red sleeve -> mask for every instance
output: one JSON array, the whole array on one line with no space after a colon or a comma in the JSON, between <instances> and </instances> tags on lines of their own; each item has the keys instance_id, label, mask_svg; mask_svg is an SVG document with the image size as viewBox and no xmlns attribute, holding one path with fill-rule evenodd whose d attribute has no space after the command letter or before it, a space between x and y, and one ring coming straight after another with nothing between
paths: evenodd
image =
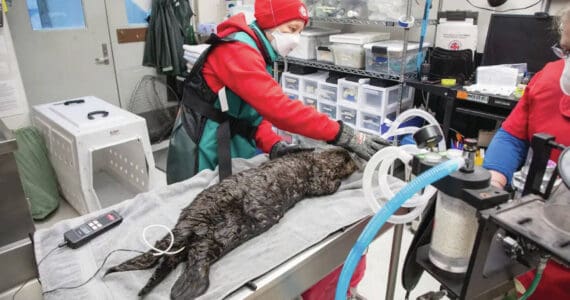
<instances>
[{"instance_id":1,"label":"red sleeve","mask_svg":"<svg viewBox=\"0 0 570 300\"><path fill-rule=\"evenodd\" d=\"M272 128L272 124L267 121L268 120L263 119L259 125L257 129L255 139L257 147L261 149L264 153L269 153L274 144L282 140L282 138L274 132Z\"/></svg>"},{"instance_id":2,"label":"red sleeve","mask_svg":"<svg viewBox=\"0 0 570 300\"><path fill-rule=\"evenodd\" d=\"M266 64L261 54L255 49L241 42L235 42L219 46L209 55L204 67L203 74L208 84L213 91L217 91L223 86L228 87L250 105L265 119L280 129L318 140L333 141L341 127L336 121L329 119L327 115L319 113L311 107L303 105L301 101L291 101L284 93L279 85L266 70ZM262 135L266 131L262 129L258 136Z\"/></svg>"},{"instance_id":3,"label":"red sleeve","mask_svg":"<svg viewBox=\"0 0 570 300\"><path fill-rule=\"evenodd\" d=\"M510 134L520 139L524 140L528 140L529 134L528 136L529 114L530 110L531 102L534 96L534 90L537 84L540 84L540 77L542 76L542 72L539 72L532 78L527 87L522 98L519 101L516 106L513 110L509 115L502 125L502 128Z\"/></svg>"}]
</instances>

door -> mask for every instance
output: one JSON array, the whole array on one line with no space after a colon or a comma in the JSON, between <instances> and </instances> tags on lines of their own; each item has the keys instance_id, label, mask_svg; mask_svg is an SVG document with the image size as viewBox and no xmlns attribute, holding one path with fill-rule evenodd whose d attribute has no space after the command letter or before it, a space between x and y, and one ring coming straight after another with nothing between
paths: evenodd
<instances>
[{"instance_id":1,"label":"door","mask_svg":"<svg viewBox=\"0 0 570 300\"><path fill-rule=\"evenodd\" d=\"M119 95L111 44L105 1L99 0L14 0L7 14L28 101L31 106L63 99L94 95L120 107Z\"/></svg>"}]
</instances>

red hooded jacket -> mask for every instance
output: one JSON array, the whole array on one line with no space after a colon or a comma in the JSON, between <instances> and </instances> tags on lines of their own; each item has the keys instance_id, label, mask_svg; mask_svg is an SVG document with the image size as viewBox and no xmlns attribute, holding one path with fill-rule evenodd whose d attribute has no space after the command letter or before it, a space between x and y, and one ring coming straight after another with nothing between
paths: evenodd
<instances>
[{"instance_id":1,"label":"red hooded jacket","mask_svg":"<svg viewBox=\"0 0 570 300\"><path fill-rule=\"evenodd\" d=\"M340 127L336 121L329 119L327 115L316 112L313 107L306 106L300 101L291 101L284 93L280 86L267 71L265 60L259 51L243 43L237 42L223 44L213 49L206 59L203 70L203 75L209 87L216 93L225 85L257 111L264 119L259 126L255 138L257 146L265 152L269 152L274 144L282 139L272 131L272 124L281 129L319 140L330 141L334 140L339 131ZM255 40L259 48L263 47L260 41L247 23L243 14L239 14L218 25L218 36L225 37L236 32L245 32Z\"/></svg>"}]
</instances>

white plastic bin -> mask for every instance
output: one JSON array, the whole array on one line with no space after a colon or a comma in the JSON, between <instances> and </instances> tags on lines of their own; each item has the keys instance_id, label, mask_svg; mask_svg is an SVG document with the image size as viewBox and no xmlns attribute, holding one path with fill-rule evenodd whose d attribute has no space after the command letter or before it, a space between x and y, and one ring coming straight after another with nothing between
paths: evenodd
<instances>
[{"instance_id":1,"label":"white plastic bin","mask_svg":"<svg viewBox=\"0 0 570 300\"><path fill-rule=\"evenodd\" d=\"M313 98L317 98L319 82L325 82L329 75L328 72L316 72L318 73L303 75L302 78L302 95L304 96L308 96Z\"/></svg>"},{"instance_id":2,"label":"white plastic bin","mask_svg":"<svg viewBox=\"0 0 570 300\"><path fill-rule=\"evenodd\" d=\"M330 63L334 63L334 57L333 52L332 45L329 44L327 45L316 46L316 57L317 61L322 62Z\"/></svg>"},{"instance_id":3,"label":"white plastic bin","mask_svg":"<svg viewBox=\"0 0 570 300\"><path fill-rule=\"evenodd\" d=\"M351 44L361 45L378 41L389 40L390 38L390 32L357 32L355 33L351 33L335 34L330 36L329 41L334 43Z\"/></svg>"},{"instance_id":4,"label":"white plastic bin","mask_svg":"<svg viewBox=\"0 0 570 300\"><path fill-rule=\"evenodd\" d=\"M344 106L358 105L360 97L359 96L359 90L361 85L369 83L370 80L363 78L358 80L358 82L350 81L343 78L338 80L338 94L337 96L339 104L346 105Z\"/></svg>"},{"instance_id":5,"label":"white plastic bin","mask_svg":"<svg viewBox=\"0 0 570 300\"><path fill-rule=\"evenodd\" d=\"M283 88L292 91L297 92L297 93L301 91L301 76L287 72L283 72L281 80L281 84Z\"/></svg>"},{"instance_id":6,"label":"white plastic bin","mask_svg":"<svg viewBox=\"0 0 570 300\"><path fill-rule=\"evenodd\" d=\"M384 73L392 75L399 75L400 73L402 60L404 60L405 73L416 72L416 63L418 55L419 43L409 42L405 58L403 55L403 40L390 40L388 41L384 41L366 44L364 48L366 51L366 70L371 71ZM425 42L422 50L424 59L425 57L426 50L430 45Z\"/></svg>"},{"instance_id":7,"label":"white plastic bin","mask_svg":"<svg viewBox=\"0 0 570 300\"><path fill-rule=\"evenodd\" d=\"M121 109L93 96L34 106L32 121L35 127L39 129L47 143L49 155L65 199L81 214L89 213L133 197L138 193L148 191L152 181L149 176L154 173L155 166L145 121L143 118Z\"/></svg>"},{"instance_id":8,"label":"white plastic bin","mask_svg":"<svg viewBox=\"0 0 570 300\"><path fill-rule=\"evenodd\" d=\"M334 60L335 65L354 68L360 69L364 68L364 50L361 45L345 44L334 44L330 46L333 50Z\"/></svg>"},{"instance_id":9,"label":"white plastic bin","mask_svg":"<svg viewBox=\"0 0 570 300\"><path fill-rule=\"evenodd\" d=\"M361 97L361 101L359 106L365 109L376 111L381 114L383 114L387 106L391 106L399 105L400 95L400 91L401 87L399 83L395 83L395 85L387 87L382 87L365 84L361 85L360 92Z\"/></svg>"},{"instance_id":10,"label":"white plastic bin","mask_svg":"<svg viewBox=\"0 0 570 300\"><path fill-rule=\"evenodd\" d=\"M357 128L361 131L370 133L378 135L381 133L381 129L383 121L383 115L379 113L376 113L368 111L360 111L360 117L359 122Z\"/></svg>"},{"instance_id":11,"label":"white plastic bin","mask_svg":"<svg viewBox=\"0 0 570 300\"><path fill-rule=\"evenodd\" d=\"M299 45L287 56L302 59L311 60L316 58L316 48L321 45L328 43L329 37L332 34L338 33L341 31L337 29L321 28L308 28L304 30L300 35Z\"/></svg>"},{"instance_id":12,"label":"white plastic bin","mask_svg":"<svg viewBox=\"0 0 570 300\"><path fill-rule=\"evenodd\" d=\"M288 90L284 89L284 92L290 100L302 100L298 92Z\"/></svg>"},{"instance_id":13,"label":"white plastic bin","mask_svg":"<svg viewBox=\"0 0 570 300\"><path fill-rule=\"evenodd\" d=\"M333 102L333 103L337 101L337 92L338 86L335 84L324 82L319 82L318 85L318 101L324 101Z\"/></svg>"},{"instance_id":14,"label":"white plastic bin","mask_svg":"<svg viewBox=\"0 0 570 300\"><path fill-rule=\"evenodd\" d=\"M359 114L357 108L347 107L339 105L337 111L337 118L338 120L342 120L345 124L349 125L354 128L356 128L358 124L358 122Z\"/></svg>"},{"instance_id":15,"label":"white plastic bin","mask_svg":"<svg viewBox=\"0 0 570 300\"><path fill-rule=\"evenodd\" d=\"M317 98L315 98L308 96L304 96L303 99L304 97L303 101L305 105L313 107L316 111L318 109L317 104Z\"/></svg>"},{"instance_id":16,"label":"white plastic bin","mask_svg":"<svg viewBox=\"0 0 570 300\"><path fill-rule=\"evenodd\" d=\"M331 119L336 120L337 118L337 106L335 102L322 101L318 101L318 111L322 113L327 114Z\"/></svg>"}]
</instances>

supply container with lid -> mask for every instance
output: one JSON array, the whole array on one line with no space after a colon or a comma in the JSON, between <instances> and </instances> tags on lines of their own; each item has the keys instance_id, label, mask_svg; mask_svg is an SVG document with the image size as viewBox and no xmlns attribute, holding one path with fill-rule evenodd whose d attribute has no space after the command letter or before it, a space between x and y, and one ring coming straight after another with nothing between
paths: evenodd
<instances>
[{"instance_id":1,"label":"supply container with lid","mask_svg":"<svg viewBox=\"0 0 570 300\"><path fill-rule=\"evenodd\" d=\"M331 45L333 51L335 65L361 69L364 68L364 50L362 46L367 43L389 39L390 33L374 32L363 32L361 33L351 33L331 35L329 40L335 44Z\"/></svg>"},{"instance_id":2,"label":"supply container with lid","mask_svg":"<svg viewBox=\"0 0 570 300\"><path fill-rule=\"evenodd\" d=\"M316 48L321 45L329 43L328 42L330 34L340 33L340 30L336 29L322 28L313 27L315 28L308 28L302 31L300 35L299 44L288 56L294 58L311 60L316 58Z\"/></svg>"},{"instance_id":3,"label":"supply container with lid","mask_svg":"<svg viewBox=\"0 0 570 300\"><path fill-rule=\"evenodd\" d=\"M316 49L316 60L320 62L330 63L334 63L334 58L332 45L331 44L327 44L325 45L317 46Z\"/></svg>"},{"instance_id":4,"label":"supply container with lid","mask_svg":"<svg viewBox=\"0 0 570 300\"><path fill-rule=\"evenodd\" d=\"M400 40L390 40L386 41L383 41L365 44L364 47L366 54L366 70L369 71L378 72L397 76L400 74L402 60L404 63L405 73L409 73L416 72L416 63L418 55L419 45L418 43L408 42L407 51L405 57L403 52L404 48L404 41ZM422 49L423 57L425 56L427 49L430 45L425 42Z\"/></svg>"}]
</instances>

